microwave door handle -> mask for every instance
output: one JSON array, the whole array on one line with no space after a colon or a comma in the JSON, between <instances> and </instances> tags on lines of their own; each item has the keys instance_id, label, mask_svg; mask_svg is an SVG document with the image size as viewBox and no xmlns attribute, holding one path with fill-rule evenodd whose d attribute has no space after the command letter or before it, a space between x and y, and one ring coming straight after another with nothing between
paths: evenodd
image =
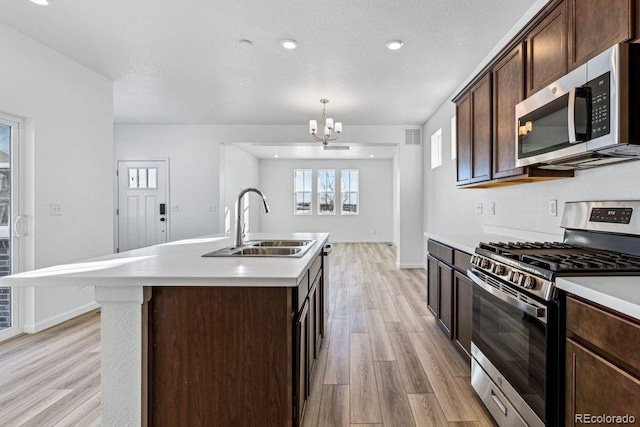
<instances>
[{"instance_id":1,"label":"microwave door handle","mask_svg":"<svg viewBox=\"0 0 640 427\"><path fill-rule=\"evenodd\" d=\"M573 144L577 142L575 125L576 91L578 90L574 87L569 90L568 107L568 133L569 143Z\"/></svg>"},{"instance_id":2,"label":"microwave door handle","mask_svg":"<svg viewBox=\"0 0 640 427\"><path fill-rule=\"evenodd\" d=\"M546 308L540 308L520 300L495 288L492 286L487 284L475 274L474 274L472 270L467 270L467 276L477 285L484 290L510 305L533 317L540 318L546 318Z\"/></svg>"}]
</instances>

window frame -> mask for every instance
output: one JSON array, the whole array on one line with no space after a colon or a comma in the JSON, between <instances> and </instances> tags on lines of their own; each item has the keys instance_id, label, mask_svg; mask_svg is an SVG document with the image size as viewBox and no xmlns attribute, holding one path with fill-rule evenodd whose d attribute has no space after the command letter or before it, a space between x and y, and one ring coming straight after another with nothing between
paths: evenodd
<instances>
[{"instance_id":1,"label":"window frame","mask_svg":"<svg viewBox=\"0 0 640 427\"><path fill-rule=\"evenodd\" d=\"M298 215L305 216L313 214L313 169L294 169L293 180L293 211L294 215ZM309 191L304 190L304 187L301 191L297 189L297 172L309 172L309 179L311 187ZM306 212L302 211L298 211L297 206L298 194L306 194L307 192L309 195L309 210ZM303 188L305 181L303 176L303 178ZM304 195L303 198L304 201Z\"/></svg>"},{"instance_id":2,"label":"window frame","mask_svg":"<svg viewBox=\"0 0 640 427\"><path fill-rule=\"evenodd\" d=\"M336 215L336 185L336 169L317 169L316 189L317 209L317 215L327 216ZM331 172L333 175L334 187L333 191L321 191L320 181L322 173L326 172ZM332 194L333 204L333 210L330 212L325 212L321 211L321 194Z\"/></svg>"},{"instance_id":3,"label":"window frame","mask_svg":"<svg viewBox=\"0 0 640 427\"><path fill-rule=\"evenodd\" d=\"M359 185L359 169L355 168L350 168L348 169L341 169L340 174L340 215L351 216L355 216L359 215L360 211L359 194L360 194ZM345 190L344 185L344 172L356 172L356 190ZM345 194L355 194L356 198L356 210L348 212L344 210L344 198ZM351 189L351 176L350 179L350 187Z\"/></svg>"},{"instance_id":4,"label":"window frame","mask_svg":"<svg viewBox=\"0 0 640 427\"><path fill-rule=\"evenodd\" d=\"M430 143L431 153L431 168L432 170L442 165L442 128L440 128L431 135Z\"/></svg>"}]
</instances>

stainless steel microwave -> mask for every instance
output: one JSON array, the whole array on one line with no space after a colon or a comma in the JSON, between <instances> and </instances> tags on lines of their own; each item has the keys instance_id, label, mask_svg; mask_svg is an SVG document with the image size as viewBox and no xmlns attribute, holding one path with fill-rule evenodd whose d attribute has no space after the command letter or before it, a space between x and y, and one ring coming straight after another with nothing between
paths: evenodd
<instances>
[{"instance_id":1,"label":"stainless steel microwave","mask_svg":"<svg viewBox=\"0 0 640 427\"><path fill-rule=\"evenodd\" d=\"M516 163L518 167L535 165L540 168L553 169L584 169L627 160L640 159L640 45L628 44L617 44L523 101L516 106Z\"/></svg>"}]
</instances>

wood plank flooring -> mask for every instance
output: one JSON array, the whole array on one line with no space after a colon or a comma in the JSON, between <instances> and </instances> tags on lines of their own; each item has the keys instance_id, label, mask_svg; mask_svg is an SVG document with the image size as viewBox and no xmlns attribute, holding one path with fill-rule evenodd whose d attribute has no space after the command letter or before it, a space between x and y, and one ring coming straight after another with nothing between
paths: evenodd
<instances>
[{"instance_id":1,"label":"wood plank flooring","mask_svg":"<svg viewBox=\"0 0 640 427\"><path fill-rule=\"evenodd\" d=\"M397 269L394 245L377 244L335 244L330 263L330 309L328 326L329 330L319 357L304 420L304 426L437 426L458 425L493 426L494 422L470 386L470 368L437 325L435 319L426 307L426 271L422 269Z\"/></svg>"},{"instance_id":2,"label":"wood plank flooring","mask_svg":"<svg viewBox=\"0 0 640 427\"><path fill-rule=\"evenodd\" d=\"M395 247L385 244L335 244L330 267L330 311L327 334L317 361L304 421L305 426L450 426L466 424L480 426L495 425L471 388L469 367L437 326L434 318L426 308L426 273L423 269L398 270L395 265ZM0 345L0 426L100 426L101 416L100 367L100 317L98 313L90 313L35 335L25 335Z\"/></svg>"},{"instance_id":3,"label":"wood plank flooring","mask_svg":"<svg viewBox=\"0 0 640 427\"><path fill-rule=\"evenodd\" d=\"M0 426L100 426L101 417L100 360L101 355L100 338L100 315L96 312L92 312L37 334L21 336L15 339L0 344Z\"/></svg>"}]
</instances>

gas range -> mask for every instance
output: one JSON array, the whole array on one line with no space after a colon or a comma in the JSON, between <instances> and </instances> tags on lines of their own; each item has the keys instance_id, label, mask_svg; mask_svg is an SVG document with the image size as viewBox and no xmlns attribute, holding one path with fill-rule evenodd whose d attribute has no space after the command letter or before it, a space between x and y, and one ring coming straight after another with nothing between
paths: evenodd
<instances>
[{"instance_id":1,"label":"gas range","mask_svg":"<svg viewBox=\"0 0 640 427\"><path fill-rule=\"evenodd\" d=\"M564 376L563 349L563 313L554 282L561 276L610 275L640 275L640 201L599 201L595 202L570 202L565 204L561 224L565 231L562 242L504 242L482 243L476 248L467 274L473 283L473 309L471 377L472 385L499 426L559 426L564 421L561 380Z\"/></svg>"},{"instance_id":2,"label":"gas range","mask_svg":"<svg viewBox=\"0 0 640 427\"><path fill-rule=\"evenodd\" d=\"M600 275L640 275L640 257L615 251L594 249L563 242L498 242L496 243L480 243L471 261L477 271L511 284L517 291L548 301L555 298L555 278L559 276Z\"/></svg>"}]
</instances>

